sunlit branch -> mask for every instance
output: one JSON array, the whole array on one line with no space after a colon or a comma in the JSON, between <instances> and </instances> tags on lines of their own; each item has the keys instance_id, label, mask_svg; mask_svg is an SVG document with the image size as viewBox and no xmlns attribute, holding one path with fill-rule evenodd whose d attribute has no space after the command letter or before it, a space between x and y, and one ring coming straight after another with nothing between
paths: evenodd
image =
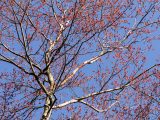
<instances>
[{"instance_id":1,"label":"sunlit branch","mask_svg":"<svg viewBox=\"0 0 160 120\"><path fill-rule=\"evenodd\" d=\"M86 102L82 100L83 101L78 101L81 103L82 103L87 106L91 108L97 112L106 112L110 109L115 105L120 102L118 101L117 101L113 103L106 109L102 110L98 109Z\"/></svg>"},{"instance_id":2,"label":"sunlit branch","mask_svg":"<svg viewBox=\"0 0 160 120\"><path fill-rule=\"evenodd\" d=\"M154 68L155 67L159 66L160 64L156 64L152 66L141 73L135 77L125 84L119 87L113 89L109 89L97 92L92 93L87 95L80 98L73 99L69 101L63 103L56 106L53 106L53 108L61 108L67 105L74 103L76 103L85 99L89 98L93 96L95 96L106 93L115 91L122 90L127 87L133 85L135 82L134 81L145 73Z\"/></svg>"},{"instance_id":3,"label":"sunlit branch","mask_svg":"<svg viewBox=\"0 0 160 120\"><path fill-rule=\"evenodd\" d=\"M108 51L105 52L103 50L100 54L100 55L94 57L88 60L87 60L78 66L68 77L64 80L63 81L61 84L62 87L67 81L68 83L68 79L69 81L79 70L85 66L85 65L94 63L95 62L100 59L100 57L108 53L114 51L112 50Z\"/></svg>"},{"instance_id":4,"label":"sunlit branch","mask_svg":"<svg viewBox=\"0 0 160 120\"><path fill-rule=\"evenodd\" d=\"M97 112L105 112L112 108L112 107L118 103L120 102L118 101L117 101L113 103L106 109L102 110L98 109L86 102L82 100L76 99L72 99L72 100L61 104L56 106L53 106L52 109L62 108L63 107L69 104L78 103L78 102L83 104L91 108Z\"/></svg>"}]
</instances>

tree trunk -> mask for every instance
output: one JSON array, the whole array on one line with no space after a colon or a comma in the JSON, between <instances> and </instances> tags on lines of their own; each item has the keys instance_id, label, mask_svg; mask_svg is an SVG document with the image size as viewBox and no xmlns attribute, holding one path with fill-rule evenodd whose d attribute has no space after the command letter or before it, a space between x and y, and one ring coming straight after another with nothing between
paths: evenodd
<instances>
[{"instance_id":1,"label":"tree trunk","mask_svg":"<svg viewBox=\"0 0 160 120\"><path fill-rule=\"evenodd\" d=\"M50 67L48 67L47 71L48 81L49 85L50 83L50 88L48 92L49 93L51 94L49 95L47 95L45 103L44 109L41 120L49 120L51 116L52 110L52 108L51 108L56 100L55 96L53 95L55 87L55 82L53 76L51 72ZM49 58L49 53L47 53L46 60L46 61L50 61L48 60Z\"/></svg>"},{"instance_id":2,"label":"tree trunk","mask_svg":"<svg viewBox=\"0 0 160 120\"><path fill-rule=\"evenodd\" d=\"M52 107L51 109L53 103L49 97L48 95L46 98L46 100L45 104L44 109L41 120L49 120L51 116L52 111Z\"/></svg>"}]
</instances>

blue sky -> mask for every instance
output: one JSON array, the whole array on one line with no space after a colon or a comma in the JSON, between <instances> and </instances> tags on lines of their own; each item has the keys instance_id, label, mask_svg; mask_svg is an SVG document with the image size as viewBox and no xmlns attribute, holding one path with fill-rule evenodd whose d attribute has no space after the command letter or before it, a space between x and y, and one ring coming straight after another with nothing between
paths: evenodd
<instances>
[{"instance_id":1,"label":"blue sky","mask_svg":"<svg viewBox=\"0 0 160 120\"><path fill-rule=\"evenodd\" d=\"M153 50L149 51L144 51L144 54L145 52L147 58L147 62L145 64L145 68L147 68L159 62L160 61L156 61L156 60L160 55L160 41L158 40L154 40L151 42L153 46L152 45ZM1 62L0 63L1 67L0 68L0 72L11 72L13 68L13 66L7 63ZM89 71L93 71L91 70L96 69L98 64L96 63L92 64L94 65L89 65L84 68L85 71L86 69L85 73L87 74L94 73L92 72L87 72ZM77 89L75 88L76 95L77 93L79 96L83 95L82 91L81 90L77 88ZM157 30L157 32L155 32L149 36L157 36L160 32L160 30ZM70 89L67 89L66 91L62 90L64 91L60 91L64 93L64 92L68 93L69 91L72 95L73 93L71 92L74 92ZM87 59L91 57L91 55L87 56L85 56L84 59L80 59L80 63L81 62L85 59ZM39 111L36 115L36 118L34 119L39 119L41 114L39 114ZM65 99L66 100L70 100L70 97L67 96ZM69 114L65 111L63 111L64 115L65 114ZM157 16L159 16L158 13ZM62 111L60 112L61 113L63 112ZM118 31L121 32L123 31ZM139 43L142 44L144 43ZM94 55L93 53L92 55ZM76 104L75 105L76 107Z\"/></svg>"}]
</instances>

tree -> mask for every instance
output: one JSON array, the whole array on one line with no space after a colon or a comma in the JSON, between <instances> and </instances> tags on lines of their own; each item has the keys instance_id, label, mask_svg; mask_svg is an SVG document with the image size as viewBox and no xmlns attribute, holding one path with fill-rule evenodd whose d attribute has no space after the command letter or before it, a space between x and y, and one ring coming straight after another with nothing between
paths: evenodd
<instances>
[{"instance_id":1,"label":"tree","mask_svg":"<svg viewBox=\"0 0 160 120\"><path fill-rule=\"evenodd\" d=\"M39 119L43 120L56 119L107 119L111 120L122 119L158 119L158 113L160 101L158 100L159 94L159 60L155 62L150 66L147 66L147 52L152 50L152 42L159 39L158 31L160 23L159 3L158 0L72 0L45 0L41 1L37 0L25 0L21 1L17 0L1 0L0 3L0 61L2 66L8 66L8 70L1 70L0 77L0 104L1 108L0 113L0 119L5 120Z\"/></svg>"}]
</instances>

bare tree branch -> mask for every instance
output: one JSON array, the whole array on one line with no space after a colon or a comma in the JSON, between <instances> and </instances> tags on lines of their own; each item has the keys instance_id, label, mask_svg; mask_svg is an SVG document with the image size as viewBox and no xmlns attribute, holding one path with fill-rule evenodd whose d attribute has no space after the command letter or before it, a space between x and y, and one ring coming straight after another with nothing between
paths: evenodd
<instances>
[{"instance_id":1,"label":"bare tree branch","mask_svg":"<svg viewBox=\"0 0 160 120\"><path fill-rule=\"evenodd\" d=\"M134 81L145 73L157 66L159 66L160 64L156 64L152 66L141 73L135 77L131 80L129 81L125 84L120 87L119 87L112 89L105 90L97 92L92 93L87 95L80 98L73 99L69 101L63 103L56 106L53 106L53 108L60 108L70 104L78 102L88 98L94 96L109 92L120 90L122 90L126 87L130 86L135 83Z\"/></svg>"}]
</instances>

